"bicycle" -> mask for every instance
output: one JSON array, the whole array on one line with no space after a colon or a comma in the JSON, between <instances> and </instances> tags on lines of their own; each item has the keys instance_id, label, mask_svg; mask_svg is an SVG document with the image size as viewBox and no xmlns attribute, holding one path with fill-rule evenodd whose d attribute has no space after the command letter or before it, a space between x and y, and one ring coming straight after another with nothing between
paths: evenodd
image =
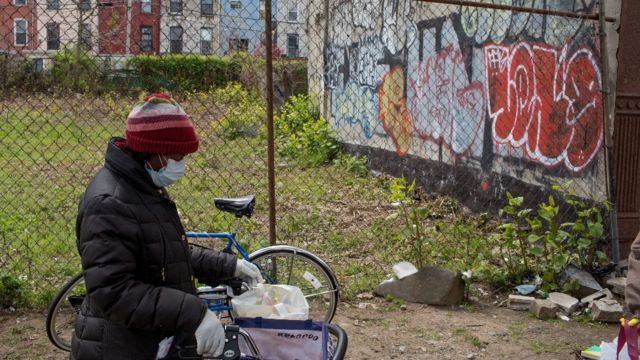
<instances>
[{"instance_id":1,"label":"bicycle","mask_svg":"<svg viewBox=\"0 0 640 360\"><path fill-rule=\"evenodd\" d=\"M283 245L274 245L263 248L249 254L241 245L237 239L242 218L251 218L255 205L255 195L244 196L246 197L213 199L217 209L235 215L236 221L232 232L211 233L207 232L187 232L186 237L192 239L224 239L228 242L222 251L233 254L237 253L243 258L257 265L267 283L295 285L301 289L309 304L309 318L330 323L335 313L339 298L339 289L336 277L328 265L316 255L310 252L293 246ZM82 272L67 281L54 298L48 309L46 324L47 335L55 346L65 351L70 351L72 334L76 315L79 311L85 296L84 278ZM218 302L209 302L209 308L221 314L225 313L232 319L230 300L233 295L242 290L242 282L236 279L231 295L227 286L204 289L199 294L218 294Z\"/></svg>"}]
</instances>

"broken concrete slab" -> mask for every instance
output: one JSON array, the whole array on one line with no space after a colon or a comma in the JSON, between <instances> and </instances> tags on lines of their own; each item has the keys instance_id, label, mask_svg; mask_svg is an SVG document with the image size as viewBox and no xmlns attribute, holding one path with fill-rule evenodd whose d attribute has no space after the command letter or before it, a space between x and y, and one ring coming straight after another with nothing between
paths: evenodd
<instances>
[{"instance_id":1,"label":"broken concrete slab","mask_svg":"<svg viewBox=\"0 0 640 360\"><path fill-rule=\"evenodd\" d=\"M573 265L568 265L560 274L558 279L561 286L575 281L580 287L575 291L575 295L580 298L586 297L603 289L601 286L590 273Z\"/></svg>"},{"instance_id":2,"label":"broken concrete slab","mask_svg":"<svg viewBox=\"0 0 640 360\"><path fill-rule=\"evenodd\" d=\"M604 299L602 300L596 300L591 304L591 308L592 320L596 321L616 323L623 315L623 308L616 300L612 299Z\"/></svg>"},{"instance_id":3,"label":"broken concrete slab","mask_svg":"<svg viewBox=\"0 0 640 360\"><path fill-rule=\"evenodd\" d=\"M558 311L558 306L554 303L548 300L542 299L534 299L534 301L531 305L529 310L535 314L538 319L546 319L555 318Z\"/></svg>"},{"instance_id":4,"label":"broken concrete slab","mask_svg":"<svg viewBox=\"0 0 640 360\"><path fill-rule=\"evenodd\" d=\"M615 277L611 278L606 281L606 285L610 288L612 292L618 295L624 296L627 278L625 277Z\"/></svg>"},{"instance_id":5,"label":"broken concrete slab","mask_svg":"<svg viewBox=\"0 0 640 360\"><path fill-rule=\"evenodd\" d=\"M390 295L411 302L421 303L435 305L456 305L462 302L464 295L464 282L460 273L456 273L436 267L428 266L421 269L416 273L399 280L386 281L382 283L374 290L374 294L380 296Z\"/></svg>"},{"instance_id":6,"label":"broken concrete slab","mask_svg":"<svg viewBox=\"0 0 640 360\"><path fill-rule=\"evenodd\" d=\"M512 310L519 311L527 311L531 308L531 304L535 302L535 298L528 296L516 295L510 294L508 300L507 307Z\"/></svg>"},{"instance_id":7,"label":"broken concrete slab","mask_svg":"<svg viewBox=\"0 0 640 360\"><path fill-rule=\"evenodd\" d=\"M601 299L613 299L613 293L607 288L606 288L602 290L583 298L579 301L583 304L590 305L593 301Z\"/></svg>"},{"instance_id":8,"label":"broken concrete slab","mask_svg":"<svg viewBox=\"0 0 640 360\"><path fill-rule=\"evenodd\" d=\"M569 315L575 311L579 305L579 300L569 295L563 293L557 292L553 292L548 295L548 300L554 303L565 313Z\"/></svg>"}]
</instances>

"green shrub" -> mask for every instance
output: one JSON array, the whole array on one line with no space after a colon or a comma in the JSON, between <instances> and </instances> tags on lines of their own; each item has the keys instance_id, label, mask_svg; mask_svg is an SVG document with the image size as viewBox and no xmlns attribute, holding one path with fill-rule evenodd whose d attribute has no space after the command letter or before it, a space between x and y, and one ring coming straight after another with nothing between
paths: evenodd
<instances>
[{"instance_id":1,"label":"green shrub","mask_svg":"<svg viewBox=\"0 0 640 360\"><path fill-rule=\"evenodd\" d=\"M100 66L95 57L85 51L78 51L74 49L66 49L58 51L54 56L53 59L52 76L56 87L60 91L81 93L98 90L101 78Z\"/></svg>"},{"instance_id":2,"label":"green shrub","mask_svg":"<svg viewBox=\"0 0 640 360\"><path fill-rule=\"evenodd\" d=\"M540 203L536 210L523 208L524 197L515 197L508 193L508 203L500 212L500 216L505 219L499 228L501 232L493 238L499 247L501 258L507 268L508 278L511 282L518 283L527 277L531 278L535 276L542 278L544 291L554 290L558 288L556 277L568 264L574 264L590 271L606 262L608 257L598 248L604 236L604 228L603 219L610 206L607 202L600 204L582 199L568 189L568 185L562 186L557 185L552 187L555 193L549 196L548 201ZM575 218L570 222L560 223L560 206L555 198L561 198L572 210ZM569 288L562 289L570 292L572 285L568 284Z\"/></svg>"},{"instance_id":3,"label":"green shrub","mask_svg":"<svg viewBox=\"0 0 640 360\"><path fill-rule=\"evenodd\" d=\"M11 306L17 307L25 305L27 302L27 292L25 283L11 275L7 274L2 274L0 277L0 308L7 308Z\"/></svg>"},{"instance_id":4,"label":"green shrub","mask_svg":"<svg viewBox=\"0 0 640 360\"><path fill-rule=\"evenodd\" d=\"M211 96L219 102L224 109L224 115L215 126L217 129L217 134L223 138L232 140L241 136L254 137L264 132L266 110L264 102L256 96L248 92L240 84L232 83L223 88L217 89L211 92Z\"/></svg>"},{"instance_id":5,"label":"green shrub","mask_svg":"<svg viewBox=\"0 0 640 360\"><path fill-rule=\"evenodd\" d=\"M230 57L213 56L189 54L171 54L162 56L152 55L139 55L127 60L127 66L138 74L144 88L151 91L156 91L162 89L167 89L173 92L206 91L212 88L225 86L228 81L237 81L241 65Z\"/></svg>"},{"instance_id":6,"label":"green shrub","mask_svg":"<svg viewBox=\"0 0 640 360\"><path fill-rule=\"evenodd\" d=\"M275 120L276 139L279 155L295 160L303 165L312 166L329 162L336 158L340 151L340 147L335 133L320 113L308 96L300 95L291 97Z\"/></svg>"}]
</instances>

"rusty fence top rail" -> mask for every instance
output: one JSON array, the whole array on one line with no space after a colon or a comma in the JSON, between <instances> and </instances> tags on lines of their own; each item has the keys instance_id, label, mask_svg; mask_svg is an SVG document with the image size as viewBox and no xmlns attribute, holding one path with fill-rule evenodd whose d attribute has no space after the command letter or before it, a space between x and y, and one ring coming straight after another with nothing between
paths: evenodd
<instances>
[{"instance_id":1,"label":"rusty fence top rail","mask_svg":"<svg viewBox=\"0 0 640 360\"><path fill-rule=\"evenodd\" d=\"M486 3L476 1L462 0L414 0L419 2L434 3L474 7L487 8L501 10L524 12L537 14L557 16L582 19L595 20L599 20L599 14L584 14L567 11L526 7L502 4ZM605 21L610 22L616 22L618 19L614 17L605 17Z\"/></svg>"}]
</instances>

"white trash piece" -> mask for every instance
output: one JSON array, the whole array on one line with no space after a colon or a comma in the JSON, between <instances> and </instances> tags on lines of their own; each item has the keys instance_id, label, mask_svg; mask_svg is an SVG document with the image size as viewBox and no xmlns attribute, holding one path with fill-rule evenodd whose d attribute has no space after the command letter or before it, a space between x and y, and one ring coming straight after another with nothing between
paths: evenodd
<instances>
[{"instance_id":1,"label":"white trash piece","mask_svg":"<svg viewBox=\"0 0 640 360\"><path fill-rule=\"evenodd\" d=\"M161 359L167 356L171 346L173 342L174 337L172 336L170 337L164 338L159 344L158 351L156 356L156 360Z\"/></svg>"},{"instance_id":2,"label":"white trash piece","mask_svg":"<svg viewBox=\"0 0 640 360\"><path fill-rule=\"evenodd\" d=\"M619 354L619 356L616 356L617 347L618 341L617 337L611 342L601 342L600 347L601 351L600 360L630 360L626 342Z\"/></svg>"},{"instance_id":3,"label":"white trash piece","mask_svg":"<svg viewBox=\"0 0 640 360\"><path fill-rule=\"evenodd\" d=\"M258 284L255 288L248 291L236 297L231 300L233 311L237 317L246 317L253 318L260 317L270 319L308 320L309 307L308 303L302 292L298 287L287 285Z\"/></svg>"},{"instance_id":4,"label":"white trash piece","mask_svg":"<svg viewBox=\"0 0 640 360\"><path fill-rule=\"evenodd\" d=\"M393 265L393 271L398 280L418 272L417 268L412 264L411 263L406 261L402 261Z\"/></svg>"}]
</instances>

